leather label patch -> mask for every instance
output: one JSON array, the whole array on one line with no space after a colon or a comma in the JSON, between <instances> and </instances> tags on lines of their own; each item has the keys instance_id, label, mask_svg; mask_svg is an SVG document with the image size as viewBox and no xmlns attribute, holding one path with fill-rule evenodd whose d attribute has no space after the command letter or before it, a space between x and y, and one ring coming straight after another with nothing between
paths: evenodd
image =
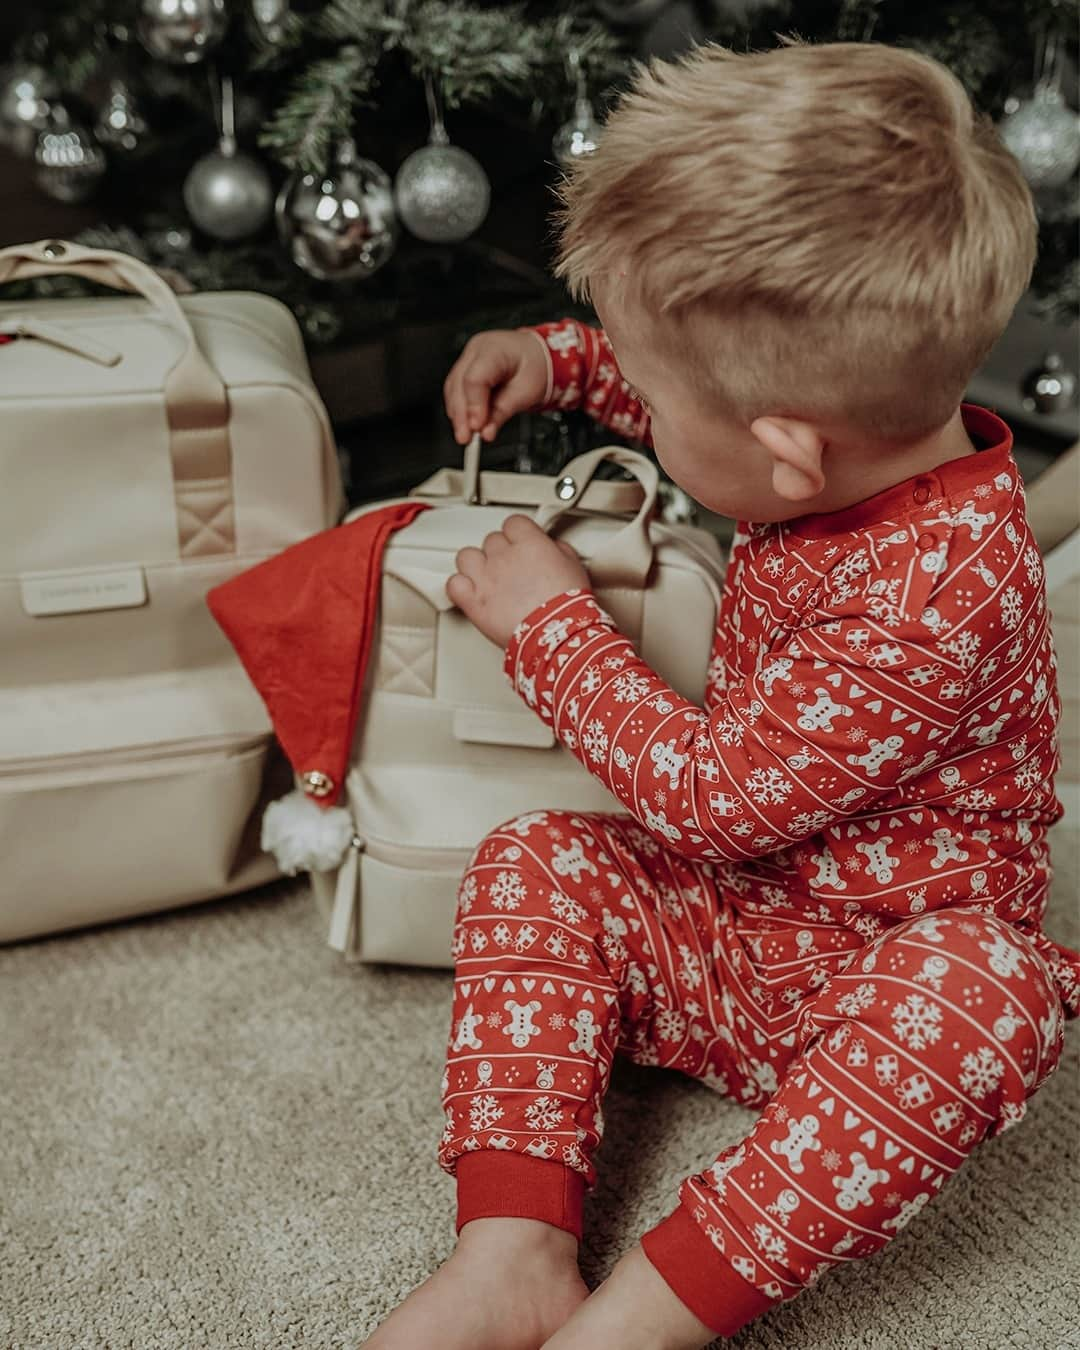
<instances>
[{"instance_id":1,"label":"leather label patch","mask_svg":"<svg viewBox=\"0 0 1080 1350\"><path fill-rule=\"evenodd\" d=\"M35 617L141 606L146 603L147 597L143 568L132 567L122 569L24 574L19 578L22 604L26 613Z\"/></svg>"}]
</instances>

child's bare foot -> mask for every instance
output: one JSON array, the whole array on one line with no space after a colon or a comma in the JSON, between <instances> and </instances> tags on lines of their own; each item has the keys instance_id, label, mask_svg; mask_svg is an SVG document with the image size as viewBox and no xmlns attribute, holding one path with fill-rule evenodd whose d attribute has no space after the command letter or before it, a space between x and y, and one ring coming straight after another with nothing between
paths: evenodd
<instances>
[{"instance_id":1,"label":"child's bare foot","mask_svg":"<svg viewBox=\"0 0 1080 1350\"><path fill-rule=\"evenodd\" d=\"M590 1293L577 1268L577 1242L572 1234L537 1220L510 1218L475 1219L462 1227L455 1250L439 1269L407 1297L362 1345L363 1350L424 1350L437 1345L442 1350L537 1350L573 1313Z\"/></svg>"}]
</instances>

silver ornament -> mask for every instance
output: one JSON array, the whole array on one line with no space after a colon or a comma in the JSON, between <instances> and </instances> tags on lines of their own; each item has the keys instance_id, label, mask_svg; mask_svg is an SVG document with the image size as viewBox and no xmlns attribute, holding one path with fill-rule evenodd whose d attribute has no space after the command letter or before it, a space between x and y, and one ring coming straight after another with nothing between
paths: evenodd
<instances>
[{"instance_id":1,"label":"silver ornament","mask_svg":"<svg viewBox=\"0 0 1080 1350\"><path fill-rule=\"evenodd\" d=\"M322 174L295 172L284 184L277 198L275 212L279 236L295 264L319 280L344 281L371 276L394 254L398 232L390 178L376 163L357 157L354 143L346 140L339 149L331 166Z\"/></svg>"},{"instance_id":2,"label":"silver ornament","mask_svg":"<svg viewBox=\"0 0 1080 1350\"><path fill-rule=\"evenodd\" d=\"M110 82L108 97L100 112L94 131L97 141L112 151L129 153L137 149L148 128L139 108L123 80L115 79Z\"/></svg>"},{"instance_id":3,"label":"silver ornament","mask_svg":"<svg viewBox=\"0 0 1080 1350\"><path fill-rule=\"evenodd\" d=\"M603 132L603 127L596 118L593 107L588 97L584 73L581 67L579 54L573 49L568 55L567 63L575 82L576 90L574 113L570 120L561 126L553 138L552 149L558 163L567 168L575 161L590 155L596 150Z\"/></svg>"},{"instance_id":4,"label":"silver ornament","mask_svg":"<svg viewBox=\"0 0 1080 1350\"><path fill-rule=\"evenodd\" d=\"M289 13L289 0L252 0L252 10L256 25L263 39L271 45L278 45L284 36Z\"/></svg>"},{"instance_id":5,"label":"silver ornament","mask_svg":"<svg viewBox=\"0 0 1080 1350\"><path fill-rule=\"evenodd\" d=\"M52 106L47 125L38 135L33 157L37 166L35 180L40 188L54 199L66 203L81 203L91 196L106 169L106 157L85 126L72 120L63 105L57 103Z\"/></svg>"},{"instance_id":6,"label":"silver ornament","mask_svg":"<svg viewBox=\"0 0 1080 1350\"><path fill-rule=\"evenodd\" d=\"M39 132L47 125L52 102L60 93L55 81L41 66L28 65L8 69L0 79L0 139L7 141L18 154L28 157L33 154Z\"/></svg>"},{"instance_id":7,"label":"silver ornament","mask_svg":"<svg viewBox=\"0 0 1080 1350\"><path fill-rule=\"evenodd\" d=\"M444 243L461 242L475 232L486 217L490 201L490 183L480 163L464 149L451 144L443 122L433 78L427 75L425 82L431 123L429 143L410 154L399 168L394 185L394 198L402 220L412 234L424 241Z\"/></svg>"},{"instance_id":8,"label":"silver ornament","mask_svg":"<svg viewBox=\"0 0 1080 1350\"><path fill-rule=\"evenodd\" d=\"M598 146L603 130L603 125L596 120L590 103L586 100L583 105L576 106L574 116L555 133L552 145L553 152L560 165L567 166L592 154Z\"/></svg>"},{"instance_id":9,"label":"silver ornament","mask_svg":"<svg viewBox=\"0 0 1080 1350\"><path fill-rule=\"evenodd\" d=\"M1018 102L999 123L1000 134L1006 146L1016 158L1029 185L1035 188L1060 186L1069 179L1080 163L1080 117L1069 109L1060 90L1050 83L1042 83L1035 90L1030 100Z\"/></svg>"},{"instance_id":10,"label":"silver ornament","mask_svg":"<svg viewBox=\"0 0 1080 1350\"><path fill-rule=\"evenodd\" d=\"M270 217L274 195L269 175L262 163L249 154L220 149L204 156L193 165L183 185L183 201L193 222L206 233L218 239L231 241L256 233Z\"/></svg>"},{"instance_id":11,"label":"silver ornament","mask_svg":"<svg viewBox=\"0 0 1080 1350\"><path fill-rule=\"evenodd\" d=\"M152 56L174 64L193 64L202 60L223 40L228 24L227 0L139 0L137 31L141 43Z\"/></svg>"},{"instance_id":12,"label":"silver ornament","mask_svg":"<svg viewBox=\"0 0 1080 1350\"><path fill-rule=\"evenodd\" d=\"M190 169L183 186L183 200L193 222L206 233L221 240L232 241L256 233L268 221L273 205L273 191L269 175L263 164L253 156L239 151L235 134L235 115L232 79L226 76L222 81L221 134L218 149L200 158Z\"/></svg>"},{"instance_id":13,"label":"silver ornament","mask_svg":"<svg viewBox=\"0 0 1080 1350\"><path fill-rule=\"evenodd\" d=\"M1057 353L1052 352L1044 355L1041 367L1031 371L1023 378L1021 389L1023 406L1028 411L1036 411L1042 414L1062 413L1074 404L1077 394L1077 380L1074 374L1065 369L1063 358Z\"/></svg>"}]
</instances>

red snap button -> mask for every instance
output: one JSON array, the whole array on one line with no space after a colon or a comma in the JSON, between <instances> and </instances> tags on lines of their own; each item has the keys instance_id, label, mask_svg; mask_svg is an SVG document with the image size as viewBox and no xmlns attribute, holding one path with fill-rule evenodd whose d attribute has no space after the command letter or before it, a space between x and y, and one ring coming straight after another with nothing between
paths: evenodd
<instances>
[{"instance_id":1,"label":"red snap button","mask_svg":"<svg viewBox=\"0 0 1080 1350\"><path fill-rule=\"evenodd\" d=\"M923 533L916 539L918 550L927 551L935 547L937 543L936 537L930 533Z\"/></svg>"},{"instance_id":2,"label":"red snap button","mask_svg":"<svg viewBox=\"0 0 1080 1350\"><path fill-rule=\"evenodd\" d=\"M931 488L929 484L924 481L919 481L914 488L913 493L913 498L915 502L921 505L929 501L931 496Z\"/></svg>"}]
</instances>

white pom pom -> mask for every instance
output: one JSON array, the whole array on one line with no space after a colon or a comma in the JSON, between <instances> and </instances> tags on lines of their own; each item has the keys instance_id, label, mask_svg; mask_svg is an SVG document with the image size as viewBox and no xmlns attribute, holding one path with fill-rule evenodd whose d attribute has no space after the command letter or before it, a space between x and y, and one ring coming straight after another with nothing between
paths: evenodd
<instances>
[{"instance_id":1,"label":"white pom pom","mask_svg":"<svg viewBox=\"0 0 1080 1350\"><path fill-rule=\"evenodd\" d=\"M300 870L332 871L341 864L353 838L354 828L350 813L340 807L321 809L303 792L294 790L282 798L269 804L263 816L261 834L261 845L264 851L272 852L283 872L293 876Z\"/></svg>"}]
</instances>

